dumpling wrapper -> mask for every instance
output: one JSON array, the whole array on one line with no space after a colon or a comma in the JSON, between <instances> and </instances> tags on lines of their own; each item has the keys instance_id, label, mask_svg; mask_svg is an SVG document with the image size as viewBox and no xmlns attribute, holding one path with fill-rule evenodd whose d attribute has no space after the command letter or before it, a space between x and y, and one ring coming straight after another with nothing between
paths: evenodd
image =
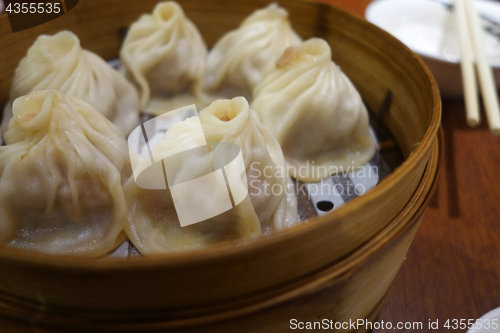
<instances>
[{"instance_id":1,"label":"dumpling wrapper","mask_svg":"<svg viewBox=\"0 0 500 333\"><path fill-rule=\"evenodd\" d=\"M12 115L12 102L17 98L38 90L58 90L69 96L84 100L114 123L124 135L128 135L138 124L140 109L138 93L131 83L127 81L124 76L114 69L95 53L82 49L78 37L70 31L62 31L52 36L41 35L30 48L16 70L10 95L10 101L5 109L1 129L4 136Z\"/></svg>"},{"instance_id":2,"label":"dumpling wrapper","mask_svg":"<svg viewBox=\"0 0 500 333\"><path fill-rule=\"evenodd\" d=\"M238 96L244 96L249 101L252 97L252 91L257 83L261 81L264 76L274 69L275 63L289 46L299 45L302 40L293 30L288 19L288 11L273 3L264 8L257 10L244 20L238 28L225 34L214 46L208 54L205 82L205 91L216 98L232 98Z\"/></svg>"},{"instance_id":3,"label":"dumpling wrapper","mask_svg":"<svg viewBox=\"0 0 500 333\"><path fill-rule=\"evenodd\" d=\"M263 123L271 129L281 145L287 161L290 165L290 175L304 182L313 182L321 180L335 173L353 171L368 162L375 153L375 142L369 131L369 120L368 113L359 93L349 79L331 59L331 51L329 46L323 39L313 38L298 46L289 48L277 62L274 70L254 90L254 100L251 107L258 112Z\"/></svg>"},{"instance_id":4,"label":"dumpling wrapper","mask_svg":"<svg viewBox=\"0 0 500 333\"><path fill-rule=\"evenodd\" d=\"M53 254L97 257L111 251L127 239L123 230L127 217L127 208L122 184L131 174L131 170L127 143L118 129L101 114L84 101L69 97L57 91L37 91L15 100L13 110L14 115L5 134L6 146L0 147L0 243L13 247Z\"/></svg>"},{"instance_id":5,"label":"dumpling wrapper","mask_svg":"<svg viewBox=\"0 0 500 333\"><path fill-rule=\"evenodd\" d=\"M204 76L207 48L200 33L196 27L186 16L181 6L173 1L159 2L151 14L144 14L135 22L131 26L124 41L120 55L128 76L140 87L142 109L148 113L157 115L186 105L195 104L200 108L207 105L202 96L202 91Z\"/></svg>"},{"instance_id":6,"label":"dumpling wrapper","mask_svg":"<svg viewBox=\"0 0 500 333\"><path fill-rule=\"evenodd\" d=\"M285 161L280 146L272 134L260 121L256 112L250 109L247 101L242 96L231 100L218 100L200 112L199 117L193 117L174 124L167 132L162 140L152 148L153 156L167 157L179 152L213 143L222 143L211 151L212 157L226 154L223 142L239 145L243 157L249 196L234 208L211 219L187 226L181 227L174 207L170 190L151 190L139 188L132 177L124 186L129 206L129 221L126 231L133 244L145 255L184 251L204 248L225 241L253 238L272 231L288 228L298 223L297 200L292 180L286 173ZM179 165L166 165L166 168L178 170L168 182L177 183L192 179L196 179L206 174L206 165L203 161L208 161L210 167L210 155L201 153ZM216 202L221 193L213 191L206 195L205 202ZM186 200L196 200L187 196ZM157 182L166 182L163 178ZM169 163L167 158L164 163Z\"/></svg>"}]
</instances>

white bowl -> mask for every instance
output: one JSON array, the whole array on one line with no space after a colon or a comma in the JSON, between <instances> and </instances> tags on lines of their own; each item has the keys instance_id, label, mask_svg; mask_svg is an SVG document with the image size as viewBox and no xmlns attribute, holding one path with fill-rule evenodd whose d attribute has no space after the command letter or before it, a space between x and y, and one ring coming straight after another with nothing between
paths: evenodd
<instances>
[{"instance_id":1,"label":"white bowl","mask_svg":"<svg viewBox=\"0 0 500 333\"><path fill-rule=\"evenodd\" d=\"M405 44L422 58L434 76L441 92L444 97L459 97L463 95L463 88L459 62L460 58L458 38L455 19L451 11L444 5L431 0L374 0L367 8L365 14L367 20L390 33ZM498 88L500 88L500 39L483 30L483 38L486 52L493 67ZM500 24L500 3L489 0L476 0L476 7L479 13ZM453 4L453 1L440 0L444 2ZM488 25L484 20L484 26Z\"/></svg>"},{"instance_id":2,"label":"white bowl","mask_svg":"<svg viewBox=\"0 0 500 333\"><path fill-rule=\"evenodd\" d=\"M469 333L500 333L500 308L497 308L487 313L476 321L473 327L466 332Z\"/></svg>"}]
</instances>

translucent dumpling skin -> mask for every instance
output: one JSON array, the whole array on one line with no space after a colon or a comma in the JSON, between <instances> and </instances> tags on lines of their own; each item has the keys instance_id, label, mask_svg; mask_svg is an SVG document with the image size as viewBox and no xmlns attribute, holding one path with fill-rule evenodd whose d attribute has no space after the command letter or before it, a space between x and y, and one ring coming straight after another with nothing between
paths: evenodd
<instances>
[{"instance_id":1,"label":"translucent dumpling skin","mask_svg":"<svg viewBox=\"0 0 500 333\"><path fill-rule=\"evenodd\" d=\"M258 112L263 123L271 129L281 145L286 158L291 165L290 174L301 181L309 182L318 181L338 172L351 171L365 164L375 153L375 143L369 131L369 120L367 111L359 94L351 82L336 64L332 62L330 47L324 40L313 38L296 47L289 48L277 62L275 68L255 89L252 108Z\"/></svg>"},{"instance_id":2,"label":"translucent dumpling skin","mask_svg":"<svg viewBox=\"0 0 500 333\"><path fill-rule=\"evenodd\" d=\"M283 53L287 47L301 44L301 38L294 32L288 19L288 12L273 2L268 6L253 13L242 22L238 29L228 32L217 42L208 54L205 88L208 93L219 98L232 98L238 96L243 96L250 100L252 96L252 91L257 83L261 81L264 76L273 70L275 62Z\"/></svg>"},{"instance_id":3,"label":"translucent dumpling skin","mask_svg":"<svg viewBox=\"0 0 500 333\"><path fill-rule=\"evenodd\" d=\"M158 3L152 13L143 15L131 25L121 50L120 55L128 75L140 87L142 109L151 113L163 113L185 105L197 103L202 99L201 93L203 82L207 49L202 37L195 25L188 19L180 5L172 0ZM148 107L152 99L158 104L157 98L161 100L162 107L166 110L159 110L155 105Z\"/></svg>"},{"instance_id":4,"label":"translucent dumpling skin","mask_svg":"<svg viewBox=\"0 0 500 333\"><path fill-rule=\"evenodd\" d=\"M6 132L9 121L12 116L12 102L17 98L28 94L33 91L46 90L58 90L69 96L84 100L114 123L124 135L129 134L139 121L140 106L138 93L131 83L127 81L125 77L110 66L99 56L89 51L82 49L78 37L70 31L63 31L51 36L41 35L30 48L16 70L10 96L10 101L5 110L2 125L2 134Z\"/></svg>"},{"instance_id":5,"label":"translucent dumpling skin","mask_svg":"<svg viewBox=\"0 0 500 333\"><path fill-rule=\"evenodd\" d=\"M163 139L152 148L153 155L163 157L172 155L178 152L212 143L219 144L209 152L196 154L182 162L165 159L165 168L178 170L168 175L168 182L179 183L189 179L198 179L207 174L206 169L217 163L218 159L229 153L224 143L236 144L241 151L243 176L226 169L228 180L245 179L248 186L248 195L232 209L214 217L195 224L181 227L177 213L181 207L172 203L172 192L168 190L150 190L139 188L133 178L124 185L129 207L129 220L126 231L134 245L145 255L183 251L205 248L222 242L253 238L272 231L288 228L298 223L297 201L293 185L286 172L285 162L280 146L272 134L259 120L256 112L250 109L247 101L242 96L231 100L218 100L200 112L199 117L190 118L175 124L168 130ZM184 202L196 201L195 207L202 207L220 201L220 196L227 195L225 186L218 190L214 187L210 187L204 196L185 195ZM163 177L156 182L164 182ZM200 188L201 192L207 189Z\"/></svg>"},{"instance_id":6,"label":"translucent dumpling skin","mask_svg":"<svg viewBox=\"0 0 500 333\"><path fill-rule=\"evenodd\" d=\"M122 184L131 174L127 143L118 129L101 114L84 101L69 97L57 91L37 91L14 100L13 117L5 134L6 146L0 147L0 243L13 247L53 254L88 256L100 256L114 249L126 239L123 229L127 218L127 208Z\"/></svg>"}]
</instances>

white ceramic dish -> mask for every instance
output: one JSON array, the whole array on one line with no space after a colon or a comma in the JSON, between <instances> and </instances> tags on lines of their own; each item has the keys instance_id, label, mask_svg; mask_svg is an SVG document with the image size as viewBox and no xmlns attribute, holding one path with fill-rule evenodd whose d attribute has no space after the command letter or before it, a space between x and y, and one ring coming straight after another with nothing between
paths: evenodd
<instances>
[{"instance_id":1,"label":"white ceramic dish","mask_svg":"<svg viewBox=\"0 0 500 333\"><path fill-rule=\"evenodd\" d=\"M443 96L448 97L462 97L463 91L459 60L460 58L456 23L451 10L437 1L429 0L375 0L367 8L365 14L367 20L392 34L421 57L434 75ZM494 69L497 85L500 89L500 38L484 30L483 38L487 54ZM500 23L500 3L492 0L476 0L478 12L493 21ZM495 28L492 24L482 20L485 27L490 26L500 35L500 27ZM452 4L454 1L440 0L444 3Z\"/></svg>"},{"instance_id":2,"label":"white ceramic dish","mask_svg":"<svg viewBox=\"0 0 500 333\"><path fill-rule=\"evenodd\" d=\"M469 329L466 333L500 333L500 308L497 308L487 313L476 321L473 328Z\"/></svg>"}]
</instances>

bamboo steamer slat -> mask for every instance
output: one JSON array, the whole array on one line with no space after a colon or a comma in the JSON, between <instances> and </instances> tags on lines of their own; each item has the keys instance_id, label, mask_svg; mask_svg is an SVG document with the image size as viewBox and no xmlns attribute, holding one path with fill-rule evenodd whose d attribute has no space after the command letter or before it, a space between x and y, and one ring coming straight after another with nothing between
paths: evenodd
<instances>
[{"instance_id":1,"label":"bamboo steamer slat","mask_svg":"<svg viewBox=\"0 0 500 333\"><path fill-rule=\"evenodd\" d=\"M292 25L303 38L318 36L326 38L332 47L333 57L355 84L370 107L377 111L389 90L393 93L393 104L384 119L406 157L406 161L372 190L331 214L316 218L301 226L236 246L225 245L202 251L133 260L100 260L50 256L0 247L0 300L41 311L48 308L97 315L106 311L111 318L137 314L138 310L148 313L153 310L170 313L173 319L208 313L218 305L261 297L270 291L299 282L332 265L362 246L385 228L407 204L421 180L439 127L441 107L437 87L429 72L418 58L403 45L386 33L372 25L343 11L323 5L298 1L280 3L290 12ZM38 35L42 33L54 33L62 29L72 30L80 37L83 46L107 58L116 57L119 49L121 29L130 25L141 13L151 11L157 0L81 0L77 7L62 17L38 27L12 34L5 15L0 18L0 103L6 103L15 67ZM254 10L269 3L263 0L244 0L238 1L180 1L187 14L197 25L210 46L224 33L237 26L241 20Z\"/></svg>"},{"instance_id":2,"label":"bamboo steamer slat","mask_svg":"<svg viewBox=\"0 0 500 333\"><path fill-rule=\"evenodd\" d=\"M105 321L102 317L94 323L89 323L89 318L81 318L79 314L66 315L46 313L41 321L44 325L37 328L37 333L47 332L157 332L166 330L180 332L283 332L287 332L290 319L294 318L301 322L314 321L326 318L335 322L345 322L366 319L373 322L377 316L384 298L392 282L402 263L437 184L443 151L442 135L434 143L430 158L420 183L407 205L384 230L362 247L340 262L295 285L289 286L287 290L270 296L265 300L242 308L228 307L225 311L209 316L182 320L162 321L158 318L147 323L141 323L139 318L128 318L129 322L121 322L102 326ZM11 327L13 332L28 332L30 325L22 321L2 320L0 315L0 325ZM17 316L11 312L10 317L35 317L36 313L21 309ZM335 332L352 332L346 329ZM360 329L355 332L365 332L368 330Z\"/></svg>"}]
</instances>

